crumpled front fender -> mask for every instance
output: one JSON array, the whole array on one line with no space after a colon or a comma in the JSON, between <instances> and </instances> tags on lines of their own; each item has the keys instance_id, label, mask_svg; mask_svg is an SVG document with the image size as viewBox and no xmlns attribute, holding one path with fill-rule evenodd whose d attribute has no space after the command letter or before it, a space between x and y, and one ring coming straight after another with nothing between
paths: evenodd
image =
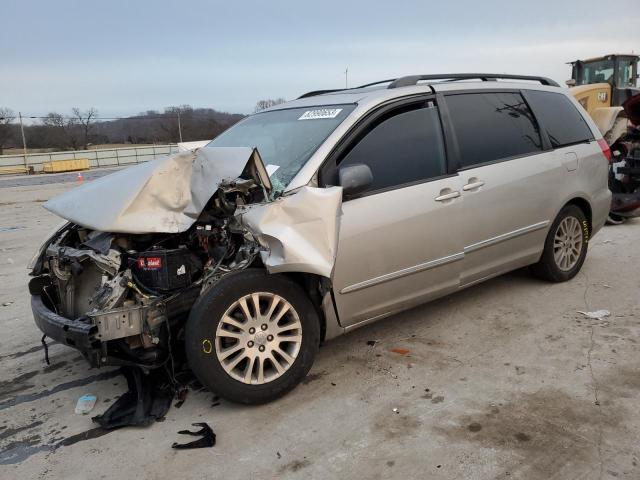
<instances>
[{"instance_id":1,"label":"crumpled front fender","mask_svg":"<svg viewBox=\"0 0 640 480\"><path fill-rule=\"evenodd\" d=\"M305 186L292 195L284 196L271 203L248 206L237 214L240 223L250 231L265 249L261 254L263 262L270 273L293 272L303 272L317 274L331 279L337 251L340 218L341 214L342 187L317 188Z\"/></svg>"}]
</instances>

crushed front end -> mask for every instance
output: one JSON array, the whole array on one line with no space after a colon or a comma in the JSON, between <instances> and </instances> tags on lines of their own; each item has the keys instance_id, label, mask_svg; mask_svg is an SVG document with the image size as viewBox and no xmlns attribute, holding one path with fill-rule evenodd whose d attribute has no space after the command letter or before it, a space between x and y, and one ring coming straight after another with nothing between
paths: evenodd
<instances>
[{"instance_id":1,"label":"crushed front end","mask_svg":"<svg viewBox=\"0 0 640 480\"><path fill-rule=\"evenodd\" d=\"M194 302L203 291L224 275L240 270L260 261L259 246L250 233L238 223L234 216L237 206L263 199L263 191L254 182L239 180L222 185L203 210L196 222L184 232L139 234L102 232L71 223L58 230L41 249L34 264L29 285L35 322L47 337L80 350L92 365L133 365L149 368L162 366L181 342L174 341L182 335L182 327Z\"/></svg>"}]
</instances>

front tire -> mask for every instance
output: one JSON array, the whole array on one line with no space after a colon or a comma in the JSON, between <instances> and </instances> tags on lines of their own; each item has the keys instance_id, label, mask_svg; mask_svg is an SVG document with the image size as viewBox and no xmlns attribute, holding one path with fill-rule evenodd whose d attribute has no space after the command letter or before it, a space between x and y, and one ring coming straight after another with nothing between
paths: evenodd
<instances>
[{"instance_id":1,"label":"front tire","mask_svg":"<svg viewBox=\"0 0 640 480\"><path fill-rule=\"evenodd\" d=\"M318 315L308 296L301 287L283 275L271 275L262 270L253 269L227 275L201 296L192 309L185 329L185 349L189 365L198 379L208 388L222 397L234 402L249 404L267 403L289 392L305 377L311 367L319 346L320 328Z\"/></svg>"},{"instance_id":2,"label":"front tire","mask_svg":"<svg viewBox=\"0 0 640 480\"><path fill-rule=\"evenodd\" d=\"M539 262L532 266L533 273L540 278L553 282L562 282L570 280L580 271L586 256L590 231L589 224L583 211L575 205L566 205L560 212L551 226L546 239L543 253Z\"/></svg>"}]
</instances>

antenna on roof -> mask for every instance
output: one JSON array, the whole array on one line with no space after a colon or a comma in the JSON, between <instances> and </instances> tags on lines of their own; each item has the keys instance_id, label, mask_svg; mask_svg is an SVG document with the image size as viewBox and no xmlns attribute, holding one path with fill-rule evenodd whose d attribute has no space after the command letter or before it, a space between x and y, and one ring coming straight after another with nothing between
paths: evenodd
<instances>
[{"instance_id":1,"label":"antenna on roof","mask_svg":"<svg viewBox=\"0 0 640 480\"><path fill-rule=\"evenodd\" d=\"M345 76L345 89L348 89L348 66L347 66L344 72Z\"/></svg>"}]
</instances>

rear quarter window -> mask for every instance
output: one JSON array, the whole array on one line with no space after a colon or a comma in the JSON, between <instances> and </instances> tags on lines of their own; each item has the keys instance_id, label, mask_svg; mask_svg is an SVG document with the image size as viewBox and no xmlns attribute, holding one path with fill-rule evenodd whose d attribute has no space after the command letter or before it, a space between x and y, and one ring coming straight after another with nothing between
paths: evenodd
<instances>
[{"instance_id":1,"label":"rear quarter window","mask_svg":"<svg viewBox=\"0 0 640 480\"><path fill-rule=\"evenodd\" d=\"M553 148L559 148L565 146L593 140L593 135L588 125L576 107L564 94L542 91L528 90L525 95L542 127L546 132Z\"/></svg>"},{"instance_id":2,"label":"rear quarter window","mask_svg":"<svg viewBox=\"0 0 640 480\"><path fill-rule=\"evenodd\" d=\"M530 109L520 93L508 92L482 93L456 94L447 96L446 100L460 152L460 167L465 168L518 156L538 153L543 149L538 125Z\"/></svg>"}]
</instances>

